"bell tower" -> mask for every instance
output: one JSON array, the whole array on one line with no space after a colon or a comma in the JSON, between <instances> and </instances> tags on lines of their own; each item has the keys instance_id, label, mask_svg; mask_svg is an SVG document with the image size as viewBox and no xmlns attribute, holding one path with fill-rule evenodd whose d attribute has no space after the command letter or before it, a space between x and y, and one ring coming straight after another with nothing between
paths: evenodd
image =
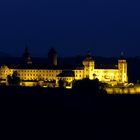
<instances>
[{"instance_id":1,"label":"bell tower","mask_svg":"<svg viewBox=\"0 0 140 140\"><path fill-rule=\"evenodd\" d=\"M54 48L51 48L48 53L48 55L49 65L53 66L57 66L57 53Z\"/></svg>"},{"instance_id":2,"label":"bell tower","mask_svg":"<svg viewBox=\"0 0 140 140\"><path fill-rule=\"evenodd\" d=\"M88 51L84 60L83 59L84 71L84 78L94 79L93 78L94 68L95 64L90 52Z\"/></svg>"},{"instance_id":3,"label":"bell tower","mask_svg":"<svg viewBox=\"0 0 140 140\"><path fill-rule=\"evenodd\" d=\"M120 59L118 61L119 77L119 83L123 83L123 84L128 82L127 69L127 62L124 56L124 54L122 51Z\"/></svg>"},{"instance_id":4,"label":"bell tower","mask_svg":"<svg viewBox=\"0 0 140 140\"><path fill-rule=\"evenodd\" d=\"M54 48L51 48L49 51L48 55L49 65L53 66L57 66L57 54Z\"/></svg>"},{"instance_id":5,"label":"bell tower","mask_svg":"<svg viewBox=\"0 0 140 140\"><path fill-rule=\"evenodd\" d=\"M27 46L25 48L24 54L23 52L22 63L25 64L32 64L32 62L30 54Z\"/></svg>"}]
</instances>

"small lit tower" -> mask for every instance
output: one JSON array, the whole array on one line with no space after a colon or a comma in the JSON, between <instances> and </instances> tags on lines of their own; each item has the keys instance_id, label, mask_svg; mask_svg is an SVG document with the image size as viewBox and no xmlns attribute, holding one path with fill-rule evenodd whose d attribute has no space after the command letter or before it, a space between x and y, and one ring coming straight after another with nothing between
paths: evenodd
<instances>
[{"instance_id":1,"label":"small lit tower","mask_svg":"<svg viewBox=\"0 0 140 140\"><path fill-rule=\"evenodd\" d=\"M90 52L88 50L88 54L87 52L85 59L83 60L84 70L84 78L94 79L93 78L93 76L95 63L92 57Z\"/></svg>"},{"instance_id":2,"label":"small lit tower","mask_svg":"<svg viewBox=\"0 0 140 140\"><path fill-rule=\"evenodd\" d=\"M48 53L48 55L49 65L53 66L57 66L57 53L54 48L51 48Z\"/></svg>"},{"instance_id":3,"label":"small lit tower","mask_svg":"<svg viewBox=\"0 0 140 140\"><path fill-rule=\"evenodd\" d=\"M25 50L23 54L22 61L23 64L32 64L32 62L30 54L28 50L28 47L26 45Z\"/></svg>"},{"instance_id":4,"label":"small lit tower","mask_svg":"<svg viewBox=\"0 0 140 140\"><path fill-rule=\"evenodd\" d=\"M118 61L119 77L119 83L123 83L123 84L128 82L127 69L127 62L125 58L124 59L124 54L125 53L121 52L121 56L119 60Z\"/></svg>"}]
</instances>

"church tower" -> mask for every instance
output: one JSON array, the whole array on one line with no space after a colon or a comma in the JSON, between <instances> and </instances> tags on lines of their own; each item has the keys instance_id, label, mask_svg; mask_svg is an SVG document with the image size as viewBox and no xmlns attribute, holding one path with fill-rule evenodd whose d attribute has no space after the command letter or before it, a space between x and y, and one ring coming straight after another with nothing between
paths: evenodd
<instances>
[{"instance_id":1,"label":"church tower","mask_svg":"<svg viewBox=\"0 0 140 140\"><path fill-rule=\"evenodd\" d=\"M48 58L50 67L51 66L57 66L57 53L54 48L51 48L48 53Z\"/></svg>"},{"instance_id":2,"label":"church tower","mask_svg":"<svg viewBox=\"0 0 140 140\"><path fill-rule=\"evenodd\" d=\"M27 46L25 48L24 54L23 52L22 63L25 64L32 64L32 62L30 54Z\"/></svg>"},{"instance_id":3,"label":"church tower","mask_svg":"<svg viewBox=\"0 0 140 140\"><path fill-rule=\"evenodd\" d=\"M120 59L118 61L119 77L119 83L123 83L123 84L128 82L127 69L127 62L125 58L124 59L124 54L122 51Z\"/></svg>"},{"instance_id":4,"label":"church tower","mask_svg":"<svg viewBox=\"0 0 140 140\"><path fill-rule=\"evenodd\" d=\"M84 70L84 78L86 78L93 79L93 75L94 71L95 63L92 57L90 52L88 50L88 54L87 52L85 59L83 60Z\"/></svg>"}]
</instances>

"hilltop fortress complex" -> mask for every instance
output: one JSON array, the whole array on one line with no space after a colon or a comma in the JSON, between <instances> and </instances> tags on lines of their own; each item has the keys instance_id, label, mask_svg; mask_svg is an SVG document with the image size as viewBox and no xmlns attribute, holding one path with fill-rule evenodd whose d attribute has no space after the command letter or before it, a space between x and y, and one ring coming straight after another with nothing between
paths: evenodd
<instances>
[{"instance_id":1,"label":"hilltop fortress complex","mask_svg":"<svg viewBox=\"0 0 140 140\"><path fill-rule=\"evenodd\" d=\"M52 86L56 87L58 86L58 82L60 79L66 81L68 85L71 85L74 80L81 80L85 78L94 79L98 77L99 81L107 83L112 85L123 84L128 83L127 68L127 61L122 56L118 61L118 65L114 68L106 68L104 69L95 67L95 62L89 52L86 54L85 58L81 63L82 65L77 64L76 66L68 67L58 65L57 54L55 50L56 49L51 48L49 51L48 56L48 62L46 62L46 65L34 65L31 58L31 57L27 47L24 52L21 63L17 65L10 65L8 66L4 65L0 67L0 83L3 84L7 84L8 86L8 82L7 77L15 72L16 72L18 76L20 79L20 84L23 86L37 86L35 85L39 84L42 86Z\"/></svg>"}]
</instances>

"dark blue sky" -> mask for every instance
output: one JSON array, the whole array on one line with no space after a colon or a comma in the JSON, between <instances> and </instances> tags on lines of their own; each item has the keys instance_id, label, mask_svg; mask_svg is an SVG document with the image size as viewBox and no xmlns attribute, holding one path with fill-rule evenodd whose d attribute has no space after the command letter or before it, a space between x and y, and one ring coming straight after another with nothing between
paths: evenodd
<instances>
[{"instance_id":1,"label":"dark blue sky","mask_svg":"<svg viewBox=\"0 0 140 140\"><path fill-rule=\"evenodd\" d=\"M45 56L51 46L55 47L60 55L71 56L69 55L84 54L87 50L91 50L93 55L110 56L118 56L121 51L125 51L127 56L135 56L140 55L140 1L138 0L37 0L0 0L0 50L15 55L20 56L24 48L26 40L31 40L30 50L33 55Z\"/></svg>"}]
</instances>

